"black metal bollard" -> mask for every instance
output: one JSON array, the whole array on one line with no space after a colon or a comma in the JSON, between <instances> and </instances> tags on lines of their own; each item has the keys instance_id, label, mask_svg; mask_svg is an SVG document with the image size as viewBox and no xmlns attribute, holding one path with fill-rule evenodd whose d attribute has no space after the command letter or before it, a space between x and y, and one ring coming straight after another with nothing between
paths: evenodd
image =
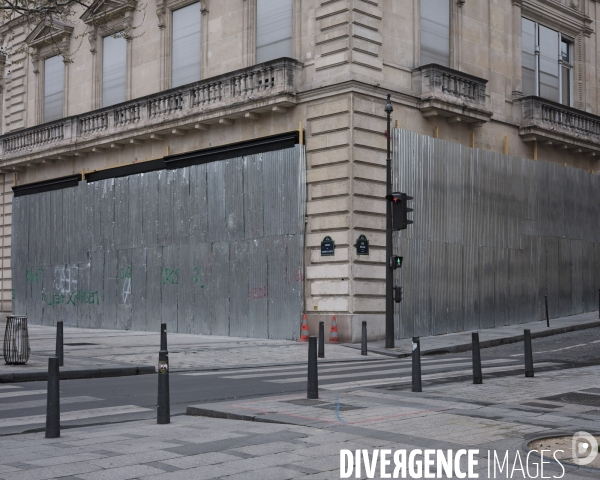
<instances>
[{"instance_id":1,"label":"black metal bollard","mask_svg":"<svg viewBox=\"0 0 600 480\"><path fill-rule=\"evenodd\" d=\"M320 322L319 323L319 330L318 351L318 358L325 358L324 349L325 340L324 337L324 322L322 321Z\"/></svg>"},{"instance_id":2,"label":"black metal bollard","mask_svg":"<svg viewBox=\"0 0 600 480\"><path fill-rule=\"evenodd\" d=\"M367 322L363 320L362 325L362 330L361 349L361 355L367 355Z\"/></svg>"},{"instance_id":3,"label":"black metal bollard","mask_svg":"<svg viewBox=\"0 0 600 480\"><path fill-rule=\"evenodd\" d=\"M63 336L63 321L59 321L57 322L56 345L56 357L58 357L59 367L64 366L64 359Z\"/></svg>"},{"instance_id":4,"label":"black metal bollard","mask_svg":"<svg viewBox=\"0 0 600 480\"><path fill-rule=\"evenodd\" d=\"M480 352L479 337L478 332L472 332L472 350L473 372L473 384L482 384L482 369Z\"/></svg>"},{"instance_id":5,"label":"black metal bollard","mask_svg":"<svg viewBox=\"0 0 600 480\"><path fill-rule=\"evenodd\" d=\"M420 341L419 337L413 337L412 340L412 392L422 392L421 377L420 349Z\"/></svg>"},{"instance_id":6,"label":"black metal bollard","mask_svg":"<svg viewBox=\"0 0 600 480\"><path fill-rule=\"evenodd\" d=\"M160 350L168 351L167 344L167 326L164 322L161 325L161 343Z\"/></svg>"},{"instance_id":7,"label":"black metal bollard","mask_svg":"<svg viewBox=\"0 0 600 480\"><path fill-rule=\"evenodd\" d=\"M45 438L60 438L60 403L59 380L59 359L55 356L53 357L49 357L48 368L47 400L46 421Z\"/></svg>"},{"instance_id":8,"label":"black metal bollard","mask_svg":"<svg viewBox=\"0 0 600 480\"><path fill-rule=\"evenodd\" d=\"M309 338L308 361L308 371L307 394L307 399L318 399L318 381L317 358L317 341L316 337L312 336Z\"/></svg>"},{"instance_id":9,"label":"black metal bollard","mask_svg":"<svg viewBox=\"0 0 600 480\"><path fill-rule=\"evenodd\" d=\"M532 353L531 334L529 329L524 329L524 343L525 365L525 377L534 377L534 369Z\"/></svg>"},{"instance_id":10,"label":"black metal bollard","mask_svg":"<svg viewBox=\"0 0 600 480\"><path fill-rule=\"evenodd\" d=\"M159 353L158 378L158 390L157 413L157 424L170 424L170 403L169 380L169 367L167 345L167 341L166 324L161 324L161 349Z\"/></svg>"},{"instance_id":11,"label":"black metal bollard","mask_svg":"<svg viewBox=\"0 0 600 480\"><path fill-rule=\"evenodd\" d=\"M548 302L547 295L545 295L545 310L547 325L548 329L550 326L549 321L548 306Z\"/></svg>"},{"instance_id":12,"label":"black metal bollard","mask_svg":"<svg viewBox=\"0 0 600 480\"><path fill-rule=\"evenodd\" d=\"M598 291L598 297L599 313L599 320L600 318L600 288Z\"/></svg>"}]
</instances>

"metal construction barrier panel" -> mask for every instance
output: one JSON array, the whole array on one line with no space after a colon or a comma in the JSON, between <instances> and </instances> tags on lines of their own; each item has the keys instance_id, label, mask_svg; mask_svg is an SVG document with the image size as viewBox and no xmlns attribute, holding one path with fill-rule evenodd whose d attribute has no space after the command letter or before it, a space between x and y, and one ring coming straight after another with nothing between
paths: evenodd
<instances>
[{"instance_id":1,"label":"metal construction barrier panel","mask_svg":"<svg viewBox=\"0 0 600 480\"><path fill-rule=\"evenodd\" d=\"M5 363L11 365L22 364L26 364L29 359L30 353L30 348L26 316L11 316L7 316L7 320L4 338L3 349L3 354Z\"/></svg>"},{"instance_id":2,"label":"metal construction barrier panel","mask_svg":"<svg viewBox=\"0 0 600 480\"><path fill-rule=\"evenodd\" d=\"M544 295L548 295L550 318L573 315L598 309L598 290L600 283L600 177L580 169L543 161L536 161L472 148L399 129L394 129L393 189L413 196L413 224L406 230L395 233L393 250L404 257L403 267L395 271L396 283L404 286L404 300L396 308L398 339L545 320Z\"/></svg>"},{"instance_id":3,"label":"metal construction barrier panel","mask_svg":"<svg viewBox=\"0 0 600 480\"><path fill-rule=\"evenodd\" d=\"M169 331L176 332L297 340L303 303L304 277L305 160L303 145L292 148L170 170L162 170L89 183L81 182L77 187L17 197L13 200L12 262L14 295L13 311L26 314L31 322L52 325L63 319L66 324L84 327L159 331L160 323L166 323Z\"/></svg>"}]
</instances>

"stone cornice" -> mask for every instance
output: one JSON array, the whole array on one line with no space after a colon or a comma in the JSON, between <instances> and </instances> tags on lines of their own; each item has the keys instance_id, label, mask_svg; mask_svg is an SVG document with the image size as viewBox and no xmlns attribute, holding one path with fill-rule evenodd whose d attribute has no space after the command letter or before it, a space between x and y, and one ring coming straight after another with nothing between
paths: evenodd
<instances>
[{"instance_id":1,"label":"stone cornice","mask_svg":"<svg viewBox=\"0 0 600 480\"><path fill-rule=\"evenodd\" d=\"M574 37L581 33L589 37L595 31L592 27L593 21L589 16L573 7L554 0L513 0L513 3L521 6L523 16L529 19L543 24L543 25Z\"/></svg>"}]
</instances>

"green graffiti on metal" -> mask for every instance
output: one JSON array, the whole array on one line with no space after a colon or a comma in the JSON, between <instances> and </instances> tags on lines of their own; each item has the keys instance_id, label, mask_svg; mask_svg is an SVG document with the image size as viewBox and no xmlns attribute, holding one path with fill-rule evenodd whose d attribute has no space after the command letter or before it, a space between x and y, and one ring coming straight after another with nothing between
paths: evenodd
<instances>
[{"instance_id":1,"label":"green graffiti on metal","mask_svg":"<svg viewBox=\"0 0 600 480\"><path fill-rule=\"evenodd\" d=\"M27 284L31 284L42 280L43 276L43 269L41 268L36 269L38 270L26 270L26 282Z\"/></svg>"},{"instance_id":2,"label":"green graffiti on metal","mask_svg":"<svg viewBox=\"0 0 600 480\"><path fill-rule=\"evenodd\" d=\"M74 293L55 293L47 294L46 292L42 292L42 302L46 302L46 304L50 306L63 305L71 306L84 305L99 305L100 301L98 291L91 292L89 291L81 291Z\"/></svg>"},{"instance_id":3,"label":"green graffiti on metal","mask_svg":"<svg viewBox=\"0 0 600 480\"><path fill-rule=\"evenodd\" d=\"M200 288L204 288L204 285L202 281L201 283L201 279L203 276L203 270L202 265L199 267L194 267L193 278L193 284L196 285L200 282Z\"/></svg>"},{"instance_id":4,"label":"green graffiti on metal","mask_svg":"<svg viewBox=\"0 0 600 480\"><path fill-rule=\"evenodd\" d=\"M169 284L172 285L178 285L179 275L179 268L175 269L163 268L162 271L162 284L165 285Z\"/></svg>"},{"instance_id":5,"label":"green graffiti on metal","mask_svg":"<svg viewBox=\"0 0 600 480\"><path fill-rule=\"evenodd\" d=\"M129 266L120 268L119 275L120 279L131 278L131 275L132 269L130 265Z\"/></svg>"}]
</instances>

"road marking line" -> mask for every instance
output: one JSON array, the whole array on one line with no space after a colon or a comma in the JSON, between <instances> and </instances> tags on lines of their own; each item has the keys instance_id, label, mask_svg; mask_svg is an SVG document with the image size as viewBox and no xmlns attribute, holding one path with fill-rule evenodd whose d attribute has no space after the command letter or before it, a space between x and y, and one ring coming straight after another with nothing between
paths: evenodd
<instances>
[{"instance_id":1,"label":"road marking line","mask_svg":"<svg viewBox=\"0 0 600 480\"><path fill-rule=\"evenodd\" d=\"M319 387L328 390L341 390L349 388L374 386L386 384L393 385L401 383L410 383L412 380L412 376L407 376L403 377L351 382L341 383L336 383L325 385L319 385ZM472 374L472 368L454 372L446 372L422 375L422 380L444 378L460 376ZM506 371L514 369L515 365L512 366L494 367L484 369L483 374ZM537 367L556 365L556 363L548 362L543 362L534 365Z\"/></svg>"},{"instance_id":2,"label":"road marking line","mask_svg":"<svg viewBox=\"0 0 600 480\"><path fill-rule=\"evenodd\" d=\"M378 367L388 367L393 366L398 367L411 365L407 362L399 362L391 362L379 363L371 365L359 365L353 366L328 368L323 366L319 366L319 371L326 373L340 371L357 370L370 368L371 369ZM251 372L244 375L233 375L225 374L221 377L229 379L243 379L250 378L269 377L286 375L300 373L300 372L280 372L269 373ZM430 360L422 362L425 365L431 365L439 363L447 363L439 359L434 361ZM306 364L298 368L302 372L306 370ZM466 359L462 358L459 360L463 361ZM510 363L511 360L504 360Z\"/></svg>"},{"instance_id":3,"label":"road marking line","mask_svg":"<svg viewBox=\"0 0 600 480\"><path fill-rule=\"evenodd\" d=\"M24 388L20 386L9 385L0 385L0 390L5 389Z\"/></svg>"},{"instance_id":4,"label":"road marking line","mask_svg":"<svg viewBox=\"0 0 600 480\"><path fill-rule=\"evenodd\" d=\"M549 353L556 352L569 349L589 345L587 344L577 344L579 345L575 345L561 348L554 350L545 351L533 352L534 356L535 355L543 353ZM512 357L525 355L522 353L518 354L509 355ZM591 343L595 343L597 342L593 342Z\"/></svg>"},{"instance_id":5,"label":"road marking line","mask_svg":"<svg viewBox=\"0 0 600 480\"><path fill-rule=\"evenodd\" d=\"M354 377L375 376L388 374L395 375L399 373L411 371L412 366L404 366L401 368L386 370L359 372L355 372L347 374L325 375L319 375L319 380L337 379L341 378ZM267 382L276 383L294 383L304 381L306 381L306 376L297 377L274 380L266 380ZM446 368L460 366L467 366L473 364L469 361L466 362L437 365L430 367L434 369ZM496 359L482 362L483 366L501 363L512 363L516 360L500 359ZM223 377L226 378L240 378L238 377Z\"/></svg>"},{"instance_id":6,"label":"road marking line","mask_svg":"<svg viewBox=\"0 0 600 480\"><path fill-rule=\"evenodd\" d=\"M33 400L29 401L26 401L9 403L5 404L0 404L0 411L19 409L35 408L40 407L45 407L47 403L47 400ZM78 397L69 397L61 398L60 401L61 405L66 404L78 403L83 402L88 402L101 401L105 399L86 396L80 396Z\"/></svg>"},{"instance_id":7,"label":"road marking line","mask_svg":"<svg viewBox=\"0 0 600 480\"><path fill-rule=\"evenodd\" d=\"M21 396L46 394L46 390L21 390L19 391L0 393L0 398L5 398Z\"/></svg>"},{"instance_id":8,"label":"road marking line","mask_svg":"<svg viewBox=\"0 0 600 480\"><path fill-rule=\"evenodd\" d=\"M95 409L83 410L61 413L60 418L61 422L77 420L97 417L118 415L152 411L151 409L130 405L100 408ZM44 424L46 421L46 414L38 415L0 419L0 428L33 424Z\"/></svg>"}]
</instances>

